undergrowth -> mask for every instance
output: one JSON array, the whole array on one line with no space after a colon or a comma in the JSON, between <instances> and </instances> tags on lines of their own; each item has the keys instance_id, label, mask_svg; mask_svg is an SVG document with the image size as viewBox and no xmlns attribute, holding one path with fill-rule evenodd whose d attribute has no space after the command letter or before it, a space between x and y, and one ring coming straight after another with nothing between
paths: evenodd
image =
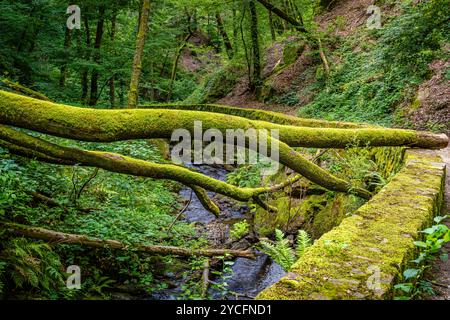
<instances>
[{"instance_id":1,"label":"undergrowth","mask_svg":"<svg viewBox=\"0 0 450 320\"><path fill-rule=\"evenodd\" d=\"M94 177L94 169L75 166L55 166L12 156L0 149L0 219L33 226L38 226L57 231L86 235L102 239L115 239L131 245L136 243L170 245L194 248L204 246L205 242L197 235L193 226L181 221L176 223L168 234L167 229L174 220L174 214L179 208L176 192L178 187L176 183L118 174L99 170ZM37 241L14 238L4 232L0 237L0 295L7 297L17 295L17 290L29 291L53 299L70 298L108 297L107 292L116 285L133 285L143 291L152 292L160 287L159 277L166 272L177 272L186 267L185 263L169 257L150 256L131 251L116 251L108 249L94 249L77 245L48 245ZM114 143L102 146L104 151L117 152L152 161L163 161L154 148L145 141ZM71 265L79 265L82 273L82 289L74 291L65 290L66 268ZM55 200L56 205L48 205L36 200L32 195L33 191ZM96 144L79 143L82 147L100 149ZM67 145L75 144L67 140L60 140Z\"/></svg>"},{"instance_id":2,"label":"undergrowth","mask_svg":"<svg viewBox=\"0 0 450 320\"><path fill-rule=\"evenodd\" d=\"M435 1L421 1L417 5L407 4L402 5L402 14L393 18L384 25L382 29L369 31L361 30L357 31L353 37L346 38L334 53L334 60L343 62L334 66L329 77L322 75L312 86L312 90L317 92L312 102L303 107L299 111L299 116L339 120L374 123L387 126L396 123L402 116L401 107L411 102L419 84L423 82L429 74L428 64L439 56L441 47L449 40L448 9L450 5L450 0L439 0Z\"/></svg>"}]
</instances>

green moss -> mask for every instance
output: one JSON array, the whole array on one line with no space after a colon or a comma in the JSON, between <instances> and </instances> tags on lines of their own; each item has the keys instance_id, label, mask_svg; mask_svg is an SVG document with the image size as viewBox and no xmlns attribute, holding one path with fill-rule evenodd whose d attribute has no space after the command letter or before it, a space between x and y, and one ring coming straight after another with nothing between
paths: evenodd
<instances>
[{"instance_id":1,"label":"green moss","mask_svg":"<svg viewBox=\"0 0 450 320\"><path fill-rule=\"evenodd\" d=\"M412 110L416 110L420 108L421 107L421 103L419 99L417 97L410 106L411 111Z\"/></svg>"},{"instance_id":2,"label":"green moss","mask_svg":"<svg viewBox=\"0 0 450 320\"><path fill-rule=\"evenodd\" d=\"M162 109L167 108L179 110L188 110L209 112L227 114L246 118L248 119L259 120L284 125L288 125L310 127L337 128L354 128L375 127L364 124L345 122L329 121L313 119L300 118L280 113L256 109L249 109L222 105L206 104L159 104L157 105L144 105L139 107L143 109Z\"/></svg>"},{"instance_id":3,"label":"green moss","mask_svg":"<svg viewBox=\"0 0 450 320\"><path fill-rule=\"evenodd\" d=\"M121 140L159 138L170 138L174 130L181 128L194 132L194 121L202 121L204 130L215 128L225 133L227 129L241 129L246 130L250 128L274 130L279 130L280 140L293 147L344 148L349 145L394 146L410 145L427 148L432 147L446 147L449 139L444 135L436 135L409 130L376 128L347 129L298 127L289 125L282 125L224 114L186 110L172 110L169 105L164 109L151 109L103 110L73 107L37 100L0 91L0 119L2 123L16 126L73 139L108 142Z\"/></svg>"},{"instance_id":4,"label":"green moss","mask_svg":"<svg viewBox=\"0 0 450 320\"><path fill-rule=\"evenodd\" d=\"M237 80L240 75L238 71L231 68L225 68L219 70L211 75L204 80L203 84L196 89L185 101L187 103L210 103L218 100L222 98L228 94L235 86Z\"/></svg>"},{"instance_id":5,"label":"green moss","mask_svg":"<svg viewBox=\"0 0 450 320\"><path fill-rule=\"evenodd\" d=\"M289 43L284 46L283 51L283 64L286 66L290 65L296 61L305 48L305 43L299 41L295 41Z\"/></svg>"},{"instance_id":6,"label":"green moss","mask_svg":"<svg viewBox=\"0 0 450 320\"><path fill-rule=\"evenodd\" d=\"M301 207L302 201L298 199L290 199L286 196L277 196L275 200L270 202L270 205L276 207L278 211L276 214L268 212L262 208L258 208L255 214L255 231L262 236L267 236L273 233L275 229L288 230L294 231L300 227L303 223L304 219L301 213L302 211Z\"/></svg>"},{"instance_id":7,"label":"green moss","mask_svg":"<svg viewBox=\"0 0 450 320\"><path fill-rule=\"evenodd\" d=\"M434 156L418 151L409 151L405 166L380 193L350 217L344 219L340 225L320 238L293 267L291 273L273 286L263 291L257 298L262 299L377 299L390 298L393 283L415 251L413 241L420 237L419 231L431 222L433 217L441 207L444 175L444 165ZM372 268L379 268L381 283L379 290L371 289L367 286L367 282L373 274ZM339 250L330 250L330 243L335 245Z\"/></svg>"}]
</instances>

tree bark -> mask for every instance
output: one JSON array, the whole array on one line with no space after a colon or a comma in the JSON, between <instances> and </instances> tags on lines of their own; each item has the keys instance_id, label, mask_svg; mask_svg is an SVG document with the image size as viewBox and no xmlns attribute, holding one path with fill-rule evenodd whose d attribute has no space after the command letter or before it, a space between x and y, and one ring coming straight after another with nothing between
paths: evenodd
<instances>
[{"instance_id":1,"label":"tree bark","mask_svg":"<svg viewBox=\"0 0 450 320\"><path fill-rule=\"evenodd\" d=\"M269 11L269 15L268 13L269 19L269 24L271 33L272 41L276 41L276 34L273 20L273 16L272 11Z\"/></svg>"},{"instance_id":2,"label":"tree bark","mask_svg":"<svg viewBox=\"0 0 450 320\"><path fill-rule=\"evenodd\" d=\"M234 54L232 45L227 33L221 16L219 12L216 12L215 16L219 32L221 35L228 57L231 60L233 58L233 54Z\"/></svg>"},{"instance_id":3,"label":"tree bark","mask_svg":"<svg viewBox=\"0 0 450 320\"><path fill-rule=\"evenodd\" d=\"M280 18L294 26L298 31L305 33L307 32L302 23L298 21L294 18L290 16L286 13L273 5L267 0L256 0L260 3L270 11L280 17Z\"/></svg>"},{"instance_id":4,"label":"tree bark","mask_svg":"<svg viewBox=\"0 0 450 320\"><path fill-rule=\"evenodd\" d=\"M112 110L104 110L80 108L42 101L18 95L0 90L0 123L20 127L66 138L97 142L109 142L133 139L170 139L175 129L184 128L194 133L194 121L202 121L204 130L215 128L225 133L227 129L255 128L256 129L279 130L280 141L294 147L327 148L345 148L351 145L355 147L362 146L405 146L421 148L445 148L449 142L447 136L425 132L409 130L372 127L357 129L345 129L309 127L302 127L272 123L268 121L251 120L241 117L208 112L185 110L176 110L176 105L167 105L158 109Z\"/></svg>"},{"instance_id":5,"label":"tree bark","mask_svg":"<svg viewBox=\"0 0 450 320\"><path fill-rule=\"evenodd\" d=\"M28 88L28 87L23 86L18 83L13 82L7 79L5 79L1 80L1 82L8 87L16 92L20 93L32 98L45 101L51 102L53 101L41 93Z\"/></svg>"},{"instance_id":6,"label":"tree bark","mask_svg":"<svg viewBox=\"0 0 450 320\"><path fill-rule=\"evenodd\" d=\"M67 76L67 61L64 61L60 69L60 75L59 84L60 88L64 88ZM65 60L67 59L68 51L70 47L70 45L72 34L71 30L68 28L66 28L65 35L64 44L64 48Z\"/></svg>"},{"instance_id":7,"label":"tree bark","mask_svg":"<svg viewBox=\"0 0 450 320\"><path fill-rule=\"evenodd\" d=\"M81 95L81 102L84 104L88 103L87 102L89 92L88 83L88 68L84 67L81 70L81 86L82 90ZM84 57L86 61L90 61L91 53L90 55L91 39L90 30L88 17L85 14L83 19L86 32L86 50L85 57Z\"/></svg>"},{"instance_id":8,"label":"tree bark","mask_svg":"<svg viewBox=\"0 0 450 320\"><path fill-rule=\"evenodd\" d=\"M253 120L259 120L276 124L298 126L302 127L323 128L355 129L370 128L375 128L378 126L372 125L348 122L330 121L317 119L301 118L276 112L257 109L250 109L220 105L209 104L193 105L175 104L170 106L171 109L209 112L221 114L226 114ZM145 109L163 109L167 107L166 105L143 105L138 108Z\"/></svg>"},{"instance_id":9,"label":"tree bark","mask_svg":"<svg viewBox=\"0 0 450 320\"><path fill-rule=\"evenodd\" d=\"M253 72L252 81L250 85L250 89L255 92L257 99L259 99L261 92L262 81L261 78L261 62L259 41L258 20L255 3L254 0L250 0L249 3L251 22L251 28L252 50Z\"/></svg>"},{"instance_id":10,"label":"tree bark","mask_svg":"<svg viewBox=\"0 0 450 320\"><path fill-rule=\"evenodd\" d=\"M150 0L143 0L142 4L142 8L140 12L138 32L136 40L136 46L134 58L129 92L128 103L128 108L136 108L138 100L138 94L139 80L142 70L142 58L145 45L145 42L148 31L148 23L150 11Z\"/></svg>"},{"instance_id":11,"label":"tree bark","mask_svg":"<svg viewBox=\"0 0 450 320\"><path fill-rule=\"evenodd\" d=\"M116 106L116 100L115 98L116 94L115 85L115 80L116 76L114 75L110 78L109 83L109 94L110 106L113 110ZM115 42L116 26L117 14L115 11L111 19L111 29L110 38L113 48L113 52L115 52Z\"/></svg>"},{"instance_id":12,"label":"tree bark","mask_svg":"<svg viewBox=\"0 0 450 320\"><path fill-rule=\"evenodd\" d=\"M136 244L138 245L128 245L116 240L105 240L82 235L65 233L37 227L33 227L19 224L4 222L0 222L0 228L15 235L47 241L52 243L80 245L96 248L107 248L121 250L134 250L140 252L152 254L173 255L188 257L193 256L203 256L207 257L224 256L228 255L232 257L240 257L250 259L254 259L255 255L250 251L233 250L223 249L192 249L172 246L150 245Z\"/></svg>"},{"instance_id":13,"label":"tree bark","mask_svg":"<svg viewBox=\"0 0 450 320\"><path fill-rule=\"evenodd\" d=\"M188 32L190 33L183 39L183 41L182 45L178 48L176 52L174 61L172 66L171 77L167 96L166 101L169 102L172 100L174 81L175 83L178 67L179 61L181 57L181 55L184 49L187 45L189 40L192 36L192 32Z\"/></svg>"}]
</instances>

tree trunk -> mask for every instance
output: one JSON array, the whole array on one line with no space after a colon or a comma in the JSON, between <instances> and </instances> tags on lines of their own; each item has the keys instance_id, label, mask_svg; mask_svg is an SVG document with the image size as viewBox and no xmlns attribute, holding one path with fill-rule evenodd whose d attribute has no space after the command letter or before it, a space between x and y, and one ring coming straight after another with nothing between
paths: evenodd
<instances>
[{"instance_id":1,"label":"tree trunk","mask_svg":"<svg viewBox=\"0 0 450 320\"><path fill-rule=\"evenodd\" d=\"M172 67L171 77L168 92L166 101L169 102L171 101L173 93L173 88L177 73L179 61L183 52L184 49L187 45L189 40L192 36L192 34L190 31L189 33L184 39L182 44L177 50L174 61Z\"/></svg>"},{"instance_id":2,"label":"tree trunk","mask_svg":"<svg viewBox=\"0 0 450 320\"><path fill-rule=\"evenodd\" d=\"M299 127L290 125L280 125L273 122L256 121L224 114L215 114L213 118L209 112L176 110L166 106L156 109L137 109L124 112L117 110L108 111L91 109L83 109L50 103L0 91L0 123L37 131L66 138L86 141L107 142L135 139L159 139L170 138L174 130L181 128L188 130L191 134L195 133L195 121L202 121L204 130L215 128L224 134L230 129L245 128L255 128L258 135L258 129L279 130L279 141L270 137L266 138L268 149L278 145L278 156L275 160L320 186L332 191L353 193L366 199L371 198L371 193L366 190L355 187L309 161L292 148L299 147L324 148L345 148L349 145L356 147L373 146L403 146L429 148L442 148L448 145L448 136L408 130L379 128L341 129ZM39 159L44 155L53 159L58 159L120 173L159 179L175 180L188 186L192 185L242 201L246 201L265 192L266 188L252 189L241 189L178 166L153 163L110 153L94 152L64 147L46 142L5 126L0 126L0 139L32 153L37 151Z\"/></svg>"},{"instance_id":3,"label":"tree trunk","mask_svg":"<svg viewBox=\"0 0 450 320\"><path fill-rule=\"evenodd\" d=\"M150 11L150 0L143 0L142 7L140 12L138 32L136 40L136 46L134 58L129 92L128 103L128 108L136 108L138 101L138 94L139 80L142 70L142 59L145 43L146 38L148 31L148 23Z\"/></svg>"},{"instance_id":4,"label":"tree trunk","mask_svg":"<svg viewBox=\"0 0 450 320\"><path fill-rule=\"evenodd\" d=\"M255 92L257 99L259 99L261 92L262 81L261 78L261 62L259 41L258 20L256 8L254 0L250 0L249 3L251 22L251 28L252 50L253 72L252 81L250 85L251 90Z\"/></svg>"},{"instance_id":5,"label":"tree trunk","mask_svg":"<svg viewBox=\"0 0 450 320\"><path fill-rule=\"evenodd\" d=\"M48 98L48 97L41 93L28 88L28 87L23 86L18 83L13 82L7 79L2 79L4 80L0 80L0 82L16 92L20 93L32 98L40 100L52 102L52 100Z\"/></svg>"},{"instance_id":6,"label":"tree trunk","mask_svg":"<svg viewBox=\"0 0 450 320\"><path fill-rule=\"evenodd\" d=\"M84 67L81 70L81 86L82 90L81 97L81 102L84 104L88 103L87 102L89 92L88 83L88 68ZM84 57L86 61L89 61L91 56L90 51L91 43L91 39L89 23L88 17L85 15L83 20L86 31L86 50L85 57Z\"/></svg>"},{"instance_id":7,"label":"tree trunk","mask_svg":"<svg viewBox=\"0 0 450 320\"><path fill-rule=\"evenodd\" d=\"M99 16L97 24L96 35L94 46L94 62L98 64L100 61L100 51L104 30L104 23L105 7L100 5L99 10ZM96 105L98 98L98 86L99 72L96 66L92 71L91 80L91 87L90 94L89 105L92 106Z\"/></svg>"},{"instance_id":8,"label":"tree trunk","mask_svg":"<svg viewBox=\"0 0 450 320\"><path fill-rule=\"evenodd\" d=\"M236 54L238 49L239 26L239 22L237 17L236 0L234 0L233 3L232 11L233 31L233 40L234 54Z\"/></svg>"},{"instance_id":9,"label":"tree trunk","mask_svg":"<svg viewBox=\"0 0 450 320\"><path fill-rule=\"evenodd\" d=\"M304 25L303 17L297 5L291 0L289 0L289 4L292 11L292 13L295 17L296 20L300 22L301 25Z\"/></svg>"},{"instance_id":10,"label":"tree trunk","mask_svg":"<svg viewBox=\"0 0 450 320\"><path fill-rule=\"evenodd\" d=\"M109 89L110 107L114 109L116 107L115 94L115 76L112 76L110 80L109 81ZM115 44L116 24L117 14L118 13L114 12L111 21L111 28L110 39L113 47L113 51L115 54Z\"/></svg>"},{"instance_id":11,"label":"tree trunk","mask_svg":"<svg viewBox=\"0 0 450 320\"><path fill-rule=\"evenodd\" d=\"M125 83L123 79L121 78L120 77L119 83L119 87L120 89L118 94L119 98L119 102L121 107L125 105Z\"/></svg>"},{"instance_id":12,"label":"tree trunk","mask_svg":"<svg viewBox=\"0 0 450 320\"><path fill-rule=\"evenodd\" d=\"M52 243L80 245L96 248L107 248L121 250L134 250L145 253L167 255L173 255L189 257L194 256L204 256L208 257L223 256L229 255L235 257L240 257L254 260L255 256L251 251L220 249L192 249L172 246L150 245L146 245L138 244L134 246L126 244L116 240L104 240L83 235L71 234L35 227L12 223L0 222L0 228L15 235L47 241Z\"/></svg>"},{"instance_id":13,"label":"tree trunk","mask_svg":"<svg viewBox=\"0 0 450 320\"><path fill-rule=\"evenodd\" d=\"M271 33L272 41L276 41L276 34L274 24L273 18L273 14L272 11L269 11L269 21L270 29Z\"/></svg>"},{"instance_id":14,"label":"tree trunk","mask_svg":"<svg viewBox=\"0 0 450 320\"><path fill-rule=\"evenodd\" d=\"M221 16L219 12L216 12L215 16L218 27L219 33L220 33L223 40L226 51L229 59L231 60L233 57L233 48L227 33Z\"/></svg>"},{"instance_id":15,"label":"tree trunk","mask_svg":"<svg viewBox=\"0 0 450 320\"><path fill-rule=\"evenodd\" d=\"M71 39L72 33L70 29L66 28L65 32L64 49L64 55L65 55L64 59L66 60L68 55L68 50L70 46ZM64 88L67 76L67 61L64 61L62 65L60 71L60 75L59 84L60 88Z\"/></svg>"}]
</instances>

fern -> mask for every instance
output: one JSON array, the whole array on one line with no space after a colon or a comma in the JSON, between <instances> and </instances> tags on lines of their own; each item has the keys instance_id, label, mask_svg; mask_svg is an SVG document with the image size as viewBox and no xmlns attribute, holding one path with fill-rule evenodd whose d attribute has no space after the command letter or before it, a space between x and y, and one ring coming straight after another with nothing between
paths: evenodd
<instances>
[{"instance_id":1,"label":"fern","mask_svg":"<svg viewBox=\"0 0 450 320\"><path fill-rule=\"evenodd\" d=\"M285 238L285 234L280 230L276 229L275 232L275 241L265 240L261 240L259 246L261 251L268 255L286 271L290 271L295 261L303 255L307 248L311 246L311 240L309 236L305 231L301 230L300 231L297 237L297 246L295 251L289 244L289 240Z\"/></svg>"},{"instance_id":2,"label":"fern","mask_svg":"<svg viewBox=\"0 0 450 320\"><path fill-rule=\"evenodd\" d=\"M275 242L264 240L260 242L260 250L268 255L286 271L290 270L296 259L294 250L290 247L289 242L285 237L284 233L280 230L276 229L275 232L275 238L276 238Z\"/></svg>"},{"instance_id":3,"label":"fern","mask_svg":"<svg viewBox=\"0 0 450 320\"><path fill-rule=\"evenodd\" d=\"M32 287L47 292L62 285L64 280L61 271L61 264L58 256L51 249L49 245L37 242L32 242L19 237L6 243L3 250L0 255L1 262L0 265L2 266L0 274L2 278L9 277L17 288ZM0 294L3 289L0 281Z\"/></svg>"}]
</instances>

